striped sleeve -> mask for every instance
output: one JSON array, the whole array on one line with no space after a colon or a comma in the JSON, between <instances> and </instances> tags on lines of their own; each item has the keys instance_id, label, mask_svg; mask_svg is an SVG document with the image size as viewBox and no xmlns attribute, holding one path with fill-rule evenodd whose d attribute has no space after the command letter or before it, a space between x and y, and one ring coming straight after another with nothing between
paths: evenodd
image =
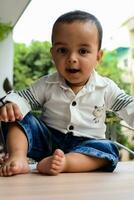
<instances>
[{"instance_id":1,"label":"striped sleeve","mask_svg":"<svg viewBox=\"0 0 134 200\"><path fill-rule=\"evenodd\" d=\"M133 102L134 102L134 98L133 97L128 95L124 93L120 93L116 98L111 108L114 112L117 112L124 108L129 104Z\"/></svg>"},{"instance_id":2,"label":"striped sleeve","mask_svg":"<svg viewBox=\"0 0 134 200\"><path fill-rule=\"evenodd\" d=\"M16 93L18 94L22 97L26 99L30 105L31 105L32 109L36 109L41 107L41 106L34 96L29 88L27 88L27 89L19 91Z\"/></svg>"}]
</instances>

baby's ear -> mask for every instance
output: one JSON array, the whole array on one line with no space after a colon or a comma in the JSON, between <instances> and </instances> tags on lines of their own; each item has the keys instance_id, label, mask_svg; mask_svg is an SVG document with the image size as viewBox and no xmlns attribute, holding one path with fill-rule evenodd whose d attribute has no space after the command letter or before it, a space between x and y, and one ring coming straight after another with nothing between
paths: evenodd
<instances>
[{"instance_id":1,"label":"baby's ear","mask_svg":"<svg viewBox=\"0 0 134 200\"><path fill-rule=\"evenodd\" d=\"M50 50L51 56L53 53L53 47L51 47Z\"/></svg>"},{"instance_id":2,"label":"baby's ear","mask_svg":"<svg viewBox=\"0 0 134 200\"><path fill-rule=\"evenodd\" d=\"M97 54L97 60L99 63L103 55L103 50L99 50Z\"/></svg>"},{"instance_id":3,"label":"baby's ear","mask_svg":"<svg viewBox=\"0 0 134 200\"><path fill-rule=\"evenodd\" d=\"M54 50L52 46L50 50L50 51L52 58L53 60L54 58Z\"/></svg>"}]
</instances>

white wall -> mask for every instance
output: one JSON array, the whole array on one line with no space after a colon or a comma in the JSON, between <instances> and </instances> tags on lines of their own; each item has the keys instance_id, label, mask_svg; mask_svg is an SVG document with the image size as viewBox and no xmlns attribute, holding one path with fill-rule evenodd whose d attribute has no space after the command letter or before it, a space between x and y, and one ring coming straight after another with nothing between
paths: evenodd
<instances>
[{"instance_id":1,"label":"white wall","mask_svg":"<svg viewBox=\"0 0 134 200\"><path fill-rule=\"evenodd\" d=\"M3 89L3 81L6 79L4 78L8 78L12 85L13 81L13 42L12 33L10 33L6 39L0 42L0 97L4 96L5 94L4 90Z\"/></svg>"}]
</instances>

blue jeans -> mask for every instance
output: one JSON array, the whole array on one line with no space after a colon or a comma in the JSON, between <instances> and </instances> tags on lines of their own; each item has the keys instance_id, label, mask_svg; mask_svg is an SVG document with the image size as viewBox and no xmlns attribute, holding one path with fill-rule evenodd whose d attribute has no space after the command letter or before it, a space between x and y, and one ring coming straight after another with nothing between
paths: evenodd
<instances>
[{"instance_id":1,"label":"blue jeans","mask_svg":"<svg viewBox=\"0 0 134 200\"><path fill-rule=\"evenodd\" d=\"M52 155L56 148L62 149L65 154L71 152L75 152L99 158L102 158L107 160L110 161L110 165L107 166L96 171L99 171L112 172L115 168L118 162L119 158L119 153L117 147L110 140L102 139L94 139L85 137L81 137L73 136L72 132L65 134L64 134L57 130L49 127L45 125L45 123L39 119L35 117L30 113L29 113L20 121L18 121L19 126L20 125L26 136L28 141L28 157L30 157L36 160L37 161L39 161L45 157Z\"/></svg>"}]
</instances>

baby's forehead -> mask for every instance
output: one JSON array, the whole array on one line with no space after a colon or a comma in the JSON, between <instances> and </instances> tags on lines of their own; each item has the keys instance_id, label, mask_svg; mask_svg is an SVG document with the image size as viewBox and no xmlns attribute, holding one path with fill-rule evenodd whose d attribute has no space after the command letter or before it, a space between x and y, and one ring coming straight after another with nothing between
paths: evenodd
<instances>
[{"instance_id":1,"label":"baby's forehead","mask_svg":"<svg viewBox=\"0 0 134 200\"><path fill-rule=\"evenodd\" d=\"M72 22L59 22L56 24L55 25L52 32L52 45L55 41L56 40L60 40L64 38L65 39L76 39L73 37L79 37L79 41L81 39L89 40L90 36L93 35L98 41L98 31L95 23L91 21L84 21L76 20Z\"/></svg>"},{"instance_id":2,"label":"baby's forehead","mask_svg":"<svg viewBox=\"0 0 134 200\"><path fill-rule=\"evenodd\" d=\"M61 33L63 32L61 31L67 31L74 30L74 32L76 27L77 31L82 30L82 29L85 30L85 26L87 28L88 26L88 29L93 31L93 30L98 33L98 29L96 25L93 21L89 20L87 22L87 20L85 21L75 20L71 22L59 22L54 25L52 32L52 38L56 35L54 34Z\"/></svg>"}]
</instances>

